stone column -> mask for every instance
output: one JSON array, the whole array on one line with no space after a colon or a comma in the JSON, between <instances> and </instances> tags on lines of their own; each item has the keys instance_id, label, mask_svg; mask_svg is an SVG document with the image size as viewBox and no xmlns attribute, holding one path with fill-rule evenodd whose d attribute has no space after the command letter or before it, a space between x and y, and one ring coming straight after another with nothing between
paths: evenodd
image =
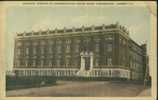
<instances>
[{"instance_id":1,"label":"stone column","mask_svg":"<svg viewBox=\"0 0 158 100\"><path fill-rule=\"evenodd\" d=\"M81 56L81 66L80 70L84 70L85 68L85 58L84 60L83 56Z\"/></svg>"},{"instance_id":2,"label":"stone column","mask_svg":"<svg viewBox=\"0 0 158 100\"><path fill-rule=\"evenodd\" d=\"M90 55L90 70L94 69L93 68L93 53L91 51L89 57Z\"/></svg>"},{"instance_id":3,"label":"stone column","mask_svg":"<svg viewBox=\"0 0 158 100\"><path fill-rule=\"evenodd\" d=\"M94 69L93 68L93 55L91 55L90 58L90 70Z\"/></svg>"}]
</instances>

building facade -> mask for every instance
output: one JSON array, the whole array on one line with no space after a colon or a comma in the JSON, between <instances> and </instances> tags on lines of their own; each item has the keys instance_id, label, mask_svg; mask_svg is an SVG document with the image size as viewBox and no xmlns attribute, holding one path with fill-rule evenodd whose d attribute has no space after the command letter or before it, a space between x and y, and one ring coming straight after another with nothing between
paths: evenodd
<instances>
[{"instance_id":1,"label":"building facade","mask_svg":"<svg viewBox=\"0 0 158 100\"><path fill-rule=\"evenodd\" d=\"M47 31L30 32L18 33L15 40L14 59L14 70L17 76L55 76L60 77L64 76L70 77L68 76L95 77L115 77L140 80L144 78L146 67L146 44L139 45L129 37L129 33L125 27L120 25L117 22L116 24L96 26L85 27L68 29L64 28L65 29L45 30Z\"/></svg>"}]
</instances>

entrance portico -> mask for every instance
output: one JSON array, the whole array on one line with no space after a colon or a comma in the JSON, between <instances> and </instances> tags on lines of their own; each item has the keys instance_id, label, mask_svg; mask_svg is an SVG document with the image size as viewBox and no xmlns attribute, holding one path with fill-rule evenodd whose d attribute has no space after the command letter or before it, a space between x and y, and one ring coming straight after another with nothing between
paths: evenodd
<instances>
[{"instance_id":1,"label":"entrance portico","mask_svg":"<svg viewBox=\"0 0 158 100\"><path fill-rule=\"evenodd\" d=\"M91 52L82 52L80 53L81 59L81 64L79 65L81 65L80 69L78 73L78 75L87 75L87 72L90 72L93 68L93 53Z\"/></svg>"}]
</instances>

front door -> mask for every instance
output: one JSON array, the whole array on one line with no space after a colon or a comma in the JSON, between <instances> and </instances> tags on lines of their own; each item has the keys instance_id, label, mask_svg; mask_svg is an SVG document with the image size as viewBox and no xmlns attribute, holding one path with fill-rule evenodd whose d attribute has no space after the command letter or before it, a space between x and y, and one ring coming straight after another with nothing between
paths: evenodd
<instances>
[{"instance_id":1,"label":"front door","mask_svg":"<svg viewBox=\"0 0 158 100\"><path fill-rule=\"evenodd\" d=\"M90 57L85 57L85 70L90 70Z\"/></svg>"}]
</instances>

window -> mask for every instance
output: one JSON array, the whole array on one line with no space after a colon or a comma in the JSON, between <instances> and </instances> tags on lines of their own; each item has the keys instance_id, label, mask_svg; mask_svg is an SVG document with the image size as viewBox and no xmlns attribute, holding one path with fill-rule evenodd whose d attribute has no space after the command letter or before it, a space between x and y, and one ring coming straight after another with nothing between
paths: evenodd
<instances>
[{"instance_id":1,"label":"window","mask_svg":"<svg viewBox=\"0 0 158 100\"><path fill-rule=\"evenodd\" d=\"M98 43L100 40L99 38L96 38L95 41L96 42Z\"/></svg>"},{"instance_id":2,"label":"window","mask_svg":"<svg viewBox=\"0 0 158 100\"><path fill-rule=\"evenodd\" d=\"M69 66L70 62L70 58L68 57L67 56L65 64L67 68Z\"/></svg>"},{"instance_id":3,"label":"window","mask_svg":"<svg viewBox=\"0 0 158 100\"><path fill-rule=\"evenodd\" d=\"M41 50L41 54L44 54L44 47L42 45Z\"/></svg>"},{"instance_id":4,"label":"window","mask_svg":"<svg viewBox=\"0 0 158 100\"><path fill-rule=\"evenodd\" d=\"M111 70L109 70L109 76L113 75L112 74Z\"/></svg>"},{"instance_id":5,"label":"window","mask_svg":"<svg viewBox=\"0 0 158 100\"><path fill-rule=\"evenodd\" d=\"M66 45L66 53L69 53L70 51L70 45Z\"/></svg>"},{"instance_id":6,"label":"window","mask_svg":"<svg viewBox=\"0 0 158 100\"><path fill-rule=\"evenodd\" d=\"M36 53L36 48L34 46L33 51L34 56Z\"/></svg>"},{"instance_id":7,"label":"window","mask_svg":"<svg viewBox=\"0 0 158 100\"><path fill-rule=\"evenodd\" d=\"M41 43L41 45L45 45L45 41L42 40Z\"/></svg>"},{"instance_id":8,"label":"window","mask_svg":"<svg viewBox=\"0 0 158 100\"><path fill-rule=\"evenodd\" d=\"M123 45L126 45L126 42L123 38L122 43L123 41Z\"/></svg>"},{"instance_id":9,"label":"window","mask_svg":"<svg viewBox=\"0 0 158 100\"><path fill-rule=\"evenodd\" d=\"M122 43L122 39L120 37L119 42L120 40L120 45Z\"/></svg>"},{"instance_id":10,"label":"window","mask_svg":"<svg viewBox=\"0 0 158 100\"><path fill-rule=\"evenodd\" d=\"M113 39L112 35L109 35L107 38L107 40L112 40Z\"/></svg>"},{"instance_id":11,"label":"window","mask_svg":"<svg viewBox=\"0 0 158 100\"><path fill-rule=\"evenodd\" d=\"M80 42L80 40L76 40L76 43L79 44Z\"/></svg>"},{"instance_id":12,"label":"window","mask_svg":"<svg viewBox=\"0 0 158 100\"><path fill-rule=\"evenodd\" d=\"M57 53L61 53L61 45L58 45L57 48Z\"/></svg>"},{"instance_id":13,"label":"window","mask_svg":"<svg viewBox=\"0 0 158 100\"><path fill-rule=\"evenodd\" d=\"M112 65L112 58L108 58L107 61L107 65L110 66Z\"/></svg>"},{"instance_id":14,"label":"window","mask_svg":"<svg viewBox=\"0 0 158 100\"><path fill-rule=\"evenodd\" d=\"M27 68L28 64L28 60L25 60L25 65Z\"/></svg>"},{"instance_id":15,"label":"window","mask_svg":"<svg viewBox=\"0 0 158 100\"><path fill-rule=\"evenodd\" d=\"M37 40L36 42L33 42L34 47L35 46L39 45L38 44Z\"/></svg>"},{"instance_id":16,"label":"window","mask_svg":"<svg viewBox=\"0 0 158 100\"><path fill-rule=\"evenodd\" d=\"M79 46L80 45L76 44L75 52L78 53L79 51Z\"/></svg>"},{"instance_id":17,"label":"window","mask_svg":"<svg viewBox=\"0 0 158 100\"><path fill-rule=\"evenodd\" d=\"M21 49L19 49L21 48L17 49L17 55L21 55Z\"/></svg>"},{"instance_id":18,"label":"window","mask_svg":"<svg viewBox=\"0 0 158 100\"><path fill-rule=\"evenodd\" d=\"M28 42L26 42L26 46L29 46L31 44Z\"/></svg>"},{"instance_id":19,"label":"window","mask_svg":"<svg viewBox=\"0 0 158 100\"><path fill-rule=\"evenodd\" d=\"M22 46L22 44L23 43L19 42L17 44L18 47Z\"/></svg>"},{"instance_id":20,"label":"window","mask_svg":"<svg viewBox=\"0 0 158 100\"><path fill-rule=\"evenodd\" d=\"M51 54L53 51L52 47L49 47L49 53Z\"/></svg>"},{"instance_id":21,"label":"window","mask_svg":"<svg viewBox=\"0 0 158 100\"><path fill-rule=\"evenodd\" d=\"M61 40L57 40L57 44L59 45L63 43L62 42Z\"/></svg>"},{"instance_id":22,"label":"window","mask_svg":"<svg viewBox=\"0 0 158 100\"><path fill-rule=\"evenodd\" d=\"M71 40L67 39L66 42L66 44L70 44L71 42Z\"/></svg>"},{"instance_id":23,"label":"window","mask_svg":"<svg viewBox=\"0 0 158 100\"><path fill-rule=\"evenodd\" d=\"M29 55L29 48L27 46L26 51L26 55Z\"/></svg>"},{"instance_id":24,"label":"window","mask_svg":"<svg viewBox=\"0 0 158 100\"><path fill-rule=\"evenodd\" d=\"M60 67L60 59L57 59L57 66Z\"/></svg>"},{"instance_id":25,"label":"window","mask_svg":"<svg viewBox=\"0 0 158 100\"><path fill-rule=\"evenodd\" d=\"M49 63L49 67L52 67L53 65L53 61L50 60Z\"/></svg>"},{"instance_id":26,"label":"window","mask_svg":"<svg viewBox=\"0 0 158 100\"><path fill-rule=\"evenodd\" d=\"M42 59L41 61L40 64L41 62L41 67L43 67L44 63L44 61Z\"/></svg>"},{"instance_id":27,"label":"window","mask_svg":"<svg viewBox=\"0 0 158 100\"><path fill-rule=\"evenodd\" d=\"M90 38L86 38L85 41L87 43L91 42L90 41Z\"/></svg>"},{"instance_id":28,"label":"window","mask_svg":"<svg viewBox=\"0 0 158 100\"><path fill-rule=\"evenodd\" d=\"M77 54L79 52L79 48L80 40L76 40L75 51Z\"/></svg>"},{"instance_id":29,"label":"window","mask_svg":"<svg viewBox=\"0 0 158 100\"><path fill-rule=\"evenodd\" d=\"M36 60L33 60L33 65L35 68L36 64Z\"/></svg>"},{"instance_id":30,"label":"window","mask_svg":"<svg viewBox=\"0 0 158 100\"><path fill-rule=\"evenodd\" d=\"M107 51L110 52L112 51L112 44L108 44L107 47Z\"/></svg>"},{"instance_id":31,"label":"window","mask_svg":"<svg viewBox=\"0 0 158 100\"><path fill-rule=\"evenodd\" d=\"M16 60L18 61L16 62L18 67L20 67L20 60Z\"/></svg>"},{"instance_id":32,"label":"window","mask_svg":"<svg viewBox=\"0 0 158 100\"><path fill-rule=\"evenodd\" d=\"M53 45L54 43L54 41L50 40L48 41L49 45Z\"/></svg>"},{"instance_id":33,"label":"window","mask_svg":"<svg viewBox=\"0 0 158 100\"><path fill-rule=\"evenodd\" d=\"M113 39L112 35L107 35L105 38L105 40L112 40Z\"/></svg>"},{"instance_id":34,"label":"window","mask_svg":"<svg viewBox=\"0 0 158 100\"><path fill-rule=\"evenodd\" d=\"M95 66L98 66L99 64L99 60L97 58L95 61Z\"/></svg>"},{"instance_id":35,"label":"window","mask_svg":"<svg viewBox=\"0 0 158 100\"><path fill-rule=\"evenodd\" d=\"M97 52L99 52L99 44L97 42L95 50Z\"/></svg>"}]
</instances>

